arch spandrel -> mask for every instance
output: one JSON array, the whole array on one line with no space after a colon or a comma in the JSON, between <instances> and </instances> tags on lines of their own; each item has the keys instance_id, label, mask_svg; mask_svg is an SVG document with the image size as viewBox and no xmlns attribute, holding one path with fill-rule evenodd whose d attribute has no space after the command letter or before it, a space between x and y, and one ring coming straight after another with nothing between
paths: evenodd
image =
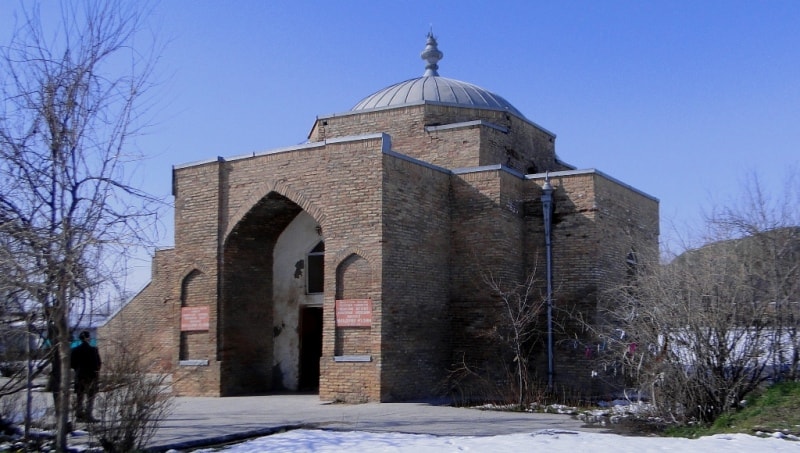
<instances>
[{"instance_id":1,"label":"arch spandrel","mask_svg":"<svg viewBox=\"0 0 800 453\"><path fill-rule=\"evenodd\" d=\"M316 220L318 224L324 228L325 224L325 216L322 210L304 196L301 192L296 190L284 181L265 181L260 184L250 189L242 204L229 216L228 221L225 226L222 243L226 243L231 233L243 218L263 199L273 192L285 197L299 206Z\"/></svg>"}]
</instances>

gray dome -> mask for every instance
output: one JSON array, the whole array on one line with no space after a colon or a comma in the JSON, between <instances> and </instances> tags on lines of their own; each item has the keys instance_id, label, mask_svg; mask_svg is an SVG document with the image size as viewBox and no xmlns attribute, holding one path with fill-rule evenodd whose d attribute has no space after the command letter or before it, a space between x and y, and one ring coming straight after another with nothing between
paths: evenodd
<instances>
[{"instance_id":1,"label":"gray dome","mask_svg":"<svg viewBox=\"0 0 800 453\"><path fill-rule=\"evenodd\" d=\"M356 111L413 105L428 102L451 105L505 111L510 112L524 119L526 117L502 97L475 85L461 81L438 76L438 62L443 56L432 33L428 33L426 46L420 57L427 62L425 74L421 77L404 81L383 89L363 99L350 110Z\"/></svg>"},{"instance_id":2,"label":"gray dome","mask_svg":"<svg viewBox=\"0 0 800 453\"><path fill-rule=\"evenodd\" d=\"M522 118L525 118L518 110L502 97L482 88L472 84L452 79L436 76L424 76L419 78L411 79L385 88L363 99L350 110L355 111L409 105L430 102L496 110L508 111Z\"/></svg>"}]
</instances>

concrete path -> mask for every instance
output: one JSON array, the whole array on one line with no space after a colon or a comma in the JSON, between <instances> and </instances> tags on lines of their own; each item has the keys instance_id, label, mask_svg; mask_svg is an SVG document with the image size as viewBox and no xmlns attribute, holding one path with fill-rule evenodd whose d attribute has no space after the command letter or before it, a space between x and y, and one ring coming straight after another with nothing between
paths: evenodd
<instances>
[{"instance_id":1,"label":"concrete path","mask_svg":"<svg viewBox=\"0 0 800 453\"><path fill-rule=\"evenodd\" d=\"M373 403L352 405L321 402L317 395L298 395L294 394L248 397L206 398L202 397L178 397L171 415L163 422L148 446L151 451L181 450L204 445L230 442L296 428L312 428L443 435L467 435L484 436L528 432L544 429L563 430L591 430L597 433L597 428L585 428L582 422L566 415L491 411L431 405L423 403Z\"/></svg>"}]
</instances>

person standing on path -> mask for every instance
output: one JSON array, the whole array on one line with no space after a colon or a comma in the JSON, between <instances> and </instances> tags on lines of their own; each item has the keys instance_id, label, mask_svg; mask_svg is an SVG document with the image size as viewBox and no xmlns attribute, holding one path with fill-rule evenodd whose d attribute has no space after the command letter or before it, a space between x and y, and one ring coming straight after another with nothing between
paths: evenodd
<instances>
[{"instance_id":1,"label":"person standing on path","mask_svg":"<svg viewBox=\"0 0 800 453\"><path fill-rule=\"evenodd\" d=\"M90 344L91 337L89 331L84 331L79 334L80 345L74 348L71 353L71 368L75 370L76 414L76 420L81 421L93 422L97 421L93 416L93 412L94 398L98 389L98 378L100 369L102 364L98 349Z\"/></svg>"}]
</instances>

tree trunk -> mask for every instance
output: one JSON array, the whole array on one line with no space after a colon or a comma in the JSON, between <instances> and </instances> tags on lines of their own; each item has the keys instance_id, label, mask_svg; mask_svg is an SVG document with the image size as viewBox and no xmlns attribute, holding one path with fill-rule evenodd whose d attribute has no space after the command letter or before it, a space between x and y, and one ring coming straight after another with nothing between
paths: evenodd
<instances>
[{"instance_id":1,"label":"tree trunk","mask_svg":"<svg viewBox=\"0 0 800 453\"><path fill-rule=\"evenodd\" d=\"M70 359L71 347L69 325L68 321L69 317L69 311L62 298L55 310L56 315L54 321L56 328L56 332L57 352L59 356L60 366L60 380L58 396L59 400L56 406L56 421L57 427L56 446L56 450L60 452L64 452L68 451L67 437L70 431L69 421L70 405L70 392L71 376Z\"/></svg>"}]
</instances>

